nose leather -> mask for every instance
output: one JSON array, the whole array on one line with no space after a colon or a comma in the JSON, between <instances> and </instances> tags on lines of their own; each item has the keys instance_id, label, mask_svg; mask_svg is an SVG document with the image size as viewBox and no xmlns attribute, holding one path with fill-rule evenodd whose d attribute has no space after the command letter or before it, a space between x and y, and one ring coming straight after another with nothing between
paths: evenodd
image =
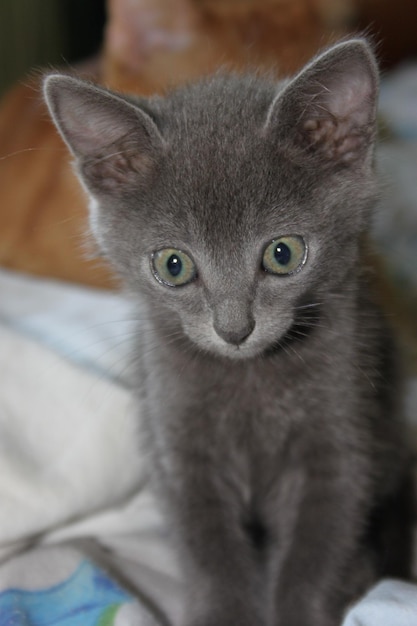
<instances>
[{"instance_id":1,"label":"nose leather","mask_svg":"<svg viewBox=\"0 0 417 626\"><path fill-rule=\"evenodd\" d=\"M238 345L244 342L253 331L255 326L255 322L252 317L249 307L244 301L226 299L218 304L214 312L213 326L217 334L226 342L233 345Z\"/></svg>"},{"instance_id":2,"label":"nose leather","mask_svg":"<svg viewBox=\"0 0 417 626\"><path fill-rule=\"evenodd\" d=\"M229 344L238 345L244 342L247 337L251 334L256 323L252 322L244 327L237 330L225 330L215 327L217 334Z\"/></svg>"}]
</instances>

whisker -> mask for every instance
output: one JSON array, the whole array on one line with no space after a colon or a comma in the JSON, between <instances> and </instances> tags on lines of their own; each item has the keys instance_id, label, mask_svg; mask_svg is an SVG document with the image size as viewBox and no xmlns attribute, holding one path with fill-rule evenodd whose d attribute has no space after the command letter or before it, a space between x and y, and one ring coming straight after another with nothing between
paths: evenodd
<instances>
[{"instance_id":1,"label":"whisker","mask_svg":"<svg viewBox=\"0 0 417 626\"><path fill-rule=\"evenodd\" d=\"M49 152L49 153L53 152L63 154L63 153L67 154L68 152L66 148L59 148L54 149L50 148L25 148L0 156L0 161L2 161L25 153L32 152Z\"/></svg>"},{"instance_id":2,"label":"whisker","mask_svg":"<svg viewBox=\"0 0 417 626\"><path fill-rule=\"evenodd\" d=\"M324 303L320 302L314 302L316 303L311 303L303 305L299 305L295 307L296 310L300 310L307 309L315 307L323 306L321 305Z\"/></svg>"}]
</instances>

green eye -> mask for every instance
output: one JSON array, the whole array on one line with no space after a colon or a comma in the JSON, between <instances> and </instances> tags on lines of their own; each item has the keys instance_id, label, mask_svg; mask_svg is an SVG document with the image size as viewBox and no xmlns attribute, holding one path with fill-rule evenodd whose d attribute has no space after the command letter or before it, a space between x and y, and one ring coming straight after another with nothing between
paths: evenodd
<instances>
[{"instance_id":1,"label":"green eye","mask_svg":"<svg viewBox=\"0 0 417 626\"><path fill-rule=\"evenodd\" d=\"M290 236L283 236L272 241L265 250L262 263L264 270L268 272L280 275L287 275L295 273L300 270L306 261L307 253L307 247L302 237L295 235Z\"/></svg>"},{"instance_id":2,"label":"green eye","mask_svg":"<svg viewBox=\"0 0 417 626\"><path fill-rule=\"evenodd\" d=\"M156 279L161 283L168 286L173 287L184 285L190 282L196 278L197 274L195 265L191 258L184 252L180 250L171 248L166 248L153 253L152 258L153 272Z\"/></svg>"}]
</instances>

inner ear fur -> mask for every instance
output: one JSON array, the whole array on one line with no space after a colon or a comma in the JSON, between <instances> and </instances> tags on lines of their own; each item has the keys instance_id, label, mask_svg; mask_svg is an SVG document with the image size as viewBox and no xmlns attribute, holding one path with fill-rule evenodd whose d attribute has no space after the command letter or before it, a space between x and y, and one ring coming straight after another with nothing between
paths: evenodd
<instances>
[{"instance_id":1,"label":"inner ear fur","mask_svg":"<svg viewBox=\"0 0 417 626\"><path fill-rule=\"evenodd\" d=\"M378 88L378 70L374 56L368 44L364 40L358 39L338 44L322 54L305 67L276 97L268 113L266 128L267 132L273 132L293 142L295 146L307 152L316 154L326 161L346 165L364 160L374 139Z\"/></svg>"},{"instance_id":2,"label":"inner ear fur","mask_svg":"<svg viewBox=\"0 0 417 626\"><path fill-rule=\"evenodd\" d=\"M45 98L54 121L64 140L75 157L78 168L90 190L107 192L118 190L122 186L138 180L148 172L163 147L163 140L155 123L147 113L134 104L111 92L76 78L57 74L46 78L44 88Z\"/></svg>"}]
</instances>

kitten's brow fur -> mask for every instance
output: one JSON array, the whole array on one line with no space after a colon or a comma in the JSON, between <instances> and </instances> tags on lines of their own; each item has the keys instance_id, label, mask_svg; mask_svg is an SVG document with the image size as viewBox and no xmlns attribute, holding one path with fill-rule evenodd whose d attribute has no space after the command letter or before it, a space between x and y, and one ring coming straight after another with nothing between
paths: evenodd
<instances>
[{"instance_id":1,"label":"kitten's brow fur","mask_svg":"<svg viewBox=\"0 0 417 626\"><path fill-rule=\"evenodd\" d=\"M70 77L53 75L46 79L45 93L53 118L74 155L79 176L92 201L96 240L138 298L142 323L136 348L138 364L137 386L152 477L177 540L185 577L184 626L337 626L347 606L381 576L409 576L411 550L410 459L397 403L397 368L392 338L370 292L370 277L361 253L361 239L366 232L377 193L373 162L378 74L373 54L364 40L351 40L325 51L294 78L278 85L257 77L217 76L147 101L121 96ZM271 241L284 236L303 237L307 251L305 263L286 276L265 271L265 251ZM168 286L156 272L154 253L169 247L187 253L196 266L196 279L179 287Z\"/></svg>"}]
</instances>

